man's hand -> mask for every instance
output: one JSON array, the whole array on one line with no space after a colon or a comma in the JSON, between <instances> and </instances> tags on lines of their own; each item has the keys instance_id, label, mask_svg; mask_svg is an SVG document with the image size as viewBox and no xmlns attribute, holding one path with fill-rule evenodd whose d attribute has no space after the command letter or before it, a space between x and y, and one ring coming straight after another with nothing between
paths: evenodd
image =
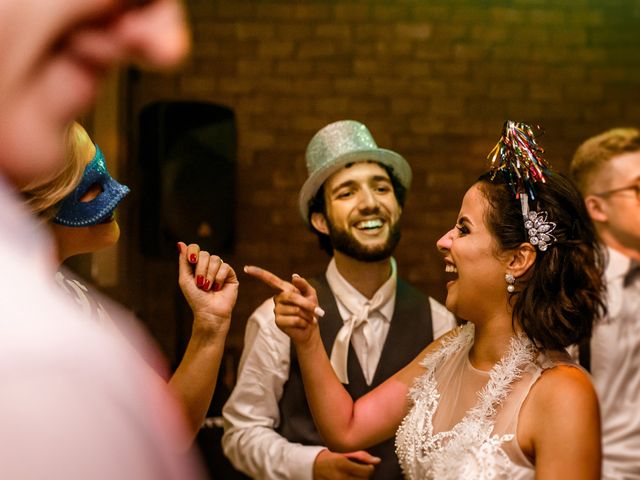
<instances>
[{"instance_id":1,"label":"man's hand","mask_svg":"<svg viewBox=\"0 0 640 480\"><path fill-rule=\"evenodd\" d=\"M365 451L359 451L347 453L337 453L324 449L317 456L314 462L313 469L313 476L314 480L334 480L369 479L374 472L375 465L380 463L380 458L372 456Z\"/></svg>"}]
</instances>

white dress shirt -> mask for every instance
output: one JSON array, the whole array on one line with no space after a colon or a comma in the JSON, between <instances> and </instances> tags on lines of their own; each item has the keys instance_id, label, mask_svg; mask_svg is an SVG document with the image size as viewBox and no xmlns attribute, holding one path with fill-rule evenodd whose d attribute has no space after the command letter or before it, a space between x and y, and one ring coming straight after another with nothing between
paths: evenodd
<instances>
[{"instance_id":1,"label":"white dress shirt","mask_svg":"<svg viewBox=\"0 0 640 480\"><path fill-rule=\"evenodd\" d=\"M238 381L223 410L225 432L222 441L224 452L237 469L254 478L267 480L286 479L304 480L313 478L313 462L324 446L305 446L298 443L292 443L275 431L280 421L278 405L283 393L283 388L288 379L290 364L290 340L275 324L273 299L267 299L248 319L245 334L244 348L240 362ZM363 352L366 342L362 328L355 330L351 338L351 342L367 378L371 378L379 360L395 306L395 293L370 317L372 321L371 352ZM456 326L455 317L434 299L429 298L435 339ZM353 294L363 302L368 300L350 285L339 273L332 258L326 272L327 280L331 289L340 288ZM337 301L339 311L344 320L349 314Z\"/></svg>"},{"instance_id":2,"label":"white dress shirt","mask_svg":"<svg viewBox=\"0 0 640 480\"><path fill-rule=\"evenodd\" d=\"M0 278L0 426L0 478L25 480L48 479L140 480L200 478L196 465L179 452L179 438L187 434L175 400L169 394L166 384L150 372L130 346L81 316L77 309L54 283L54 257L50 238L33 220L10 188L0 176L0 263L3 272Z\"/></svg>"},{"instance_id":3,"label":"white dress shirt","mask_svg":"<svg viewBox=\"0 0 640 480\"><path fill-rule=\"evenodd\" d=\"M631 259L613 249L609 249L609 259L606 271L606 277L608 293L608 317L594 329L591 345L591 371L599 398L601 409L603 444L603 479L640 479L640 279L637 275L632 284L625 287L624 281L631 264Z\"/></svg>"}]
</instances>

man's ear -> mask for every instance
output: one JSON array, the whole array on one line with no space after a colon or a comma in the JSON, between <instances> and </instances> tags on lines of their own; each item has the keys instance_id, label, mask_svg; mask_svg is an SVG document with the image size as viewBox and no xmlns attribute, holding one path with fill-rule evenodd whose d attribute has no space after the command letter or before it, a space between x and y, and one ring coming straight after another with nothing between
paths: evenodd
<instances>
[{"instance_id":1,"label":"man's ear","mask_svg":"<svg viewBox=\"0 0 640 480\"><path fill-rule=\"evenodd\" d=\"M585 197L585 205L589 215L594 222L605 222L608 220L608 216L606 206L604 199L595 195L589 195Z\"/></svg>"},{"instance_id":2,"label":"man's ear","mask_svg":"<svg viewBox=\"0 0 640 480\"><path fill-rule=\"evenodd\" d=\"M526 241L510 252L508 259L507 272L517 278L521 277L526 274L535 262L537 255L536 247Z\"/></svg>"},{"instance_id":3,"label":"man's ear","mask_svg":"<svg viewBox=\"0 0 640 480\"><path fill-rule=\"evenodd\" d=\"M325 215L319 212L312 213L310 218L312 226L319 232L323 234L328 235L329 231Z\"/></svg>"}]
</instances>

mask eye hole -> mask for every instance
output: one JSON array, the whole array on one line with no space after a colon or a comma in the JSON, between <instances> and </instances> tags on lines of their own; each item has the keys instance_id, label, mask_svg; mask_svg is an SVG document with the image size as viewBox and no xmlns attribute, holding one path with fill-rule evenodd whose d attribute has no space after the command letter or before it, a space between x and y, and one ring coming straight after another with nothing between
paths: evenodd
<instances>
[{"instance_id":1,"label":"mask eye hole","mask_svg":"<svg viewBox=\"0 0 640 480\"><path fill-rule=\"evenodd\" d=\"M80 198L80 202L86 203L91 201L95 199L99 195L103 192L101 185L97 183L92 184Z\"/></svg>"}]
</instances>

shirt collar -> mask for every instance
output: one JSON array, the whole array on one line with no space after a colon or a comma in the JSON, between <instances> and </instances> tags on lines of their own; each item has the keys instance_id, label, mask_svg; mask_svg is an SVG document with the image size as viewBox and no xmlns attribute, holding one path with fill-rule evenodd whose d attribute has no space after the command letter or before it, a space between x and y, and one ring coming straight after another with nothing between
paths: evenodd
<instances>
[{"instance_id":1,"label":"shirt collar","mask_svg":"<svg viewBox=\"0 0 640 480\"><path fill-rule=\"evenodd\" d=\"M607 247L608 257L608 261L606 271L606 280L609 282L622 279L628 273L632 260L628 257L620 252L610 247Z\"/></svg>"},{"instance_id":2,"label":"shirt collar","mask_svg":"<svg viewBox=\"0 0 640 480\"><path fill-rule=\"evenodd\" d=\"M330 287L333 292L340 292L353 298L359 305L363 305L370 300L366 297L348 282L339 272L336 265L335 258L332 258L328 265L326 272L327 281ZM389 300L377 311L383 316L386 322L390 322L394 312L397 281L397 265L395 260L392 256L390 259L391 265L391 273L389 277L380 287L373 296L380 294L389 296Z\"/></svg>"}]
</instances>

